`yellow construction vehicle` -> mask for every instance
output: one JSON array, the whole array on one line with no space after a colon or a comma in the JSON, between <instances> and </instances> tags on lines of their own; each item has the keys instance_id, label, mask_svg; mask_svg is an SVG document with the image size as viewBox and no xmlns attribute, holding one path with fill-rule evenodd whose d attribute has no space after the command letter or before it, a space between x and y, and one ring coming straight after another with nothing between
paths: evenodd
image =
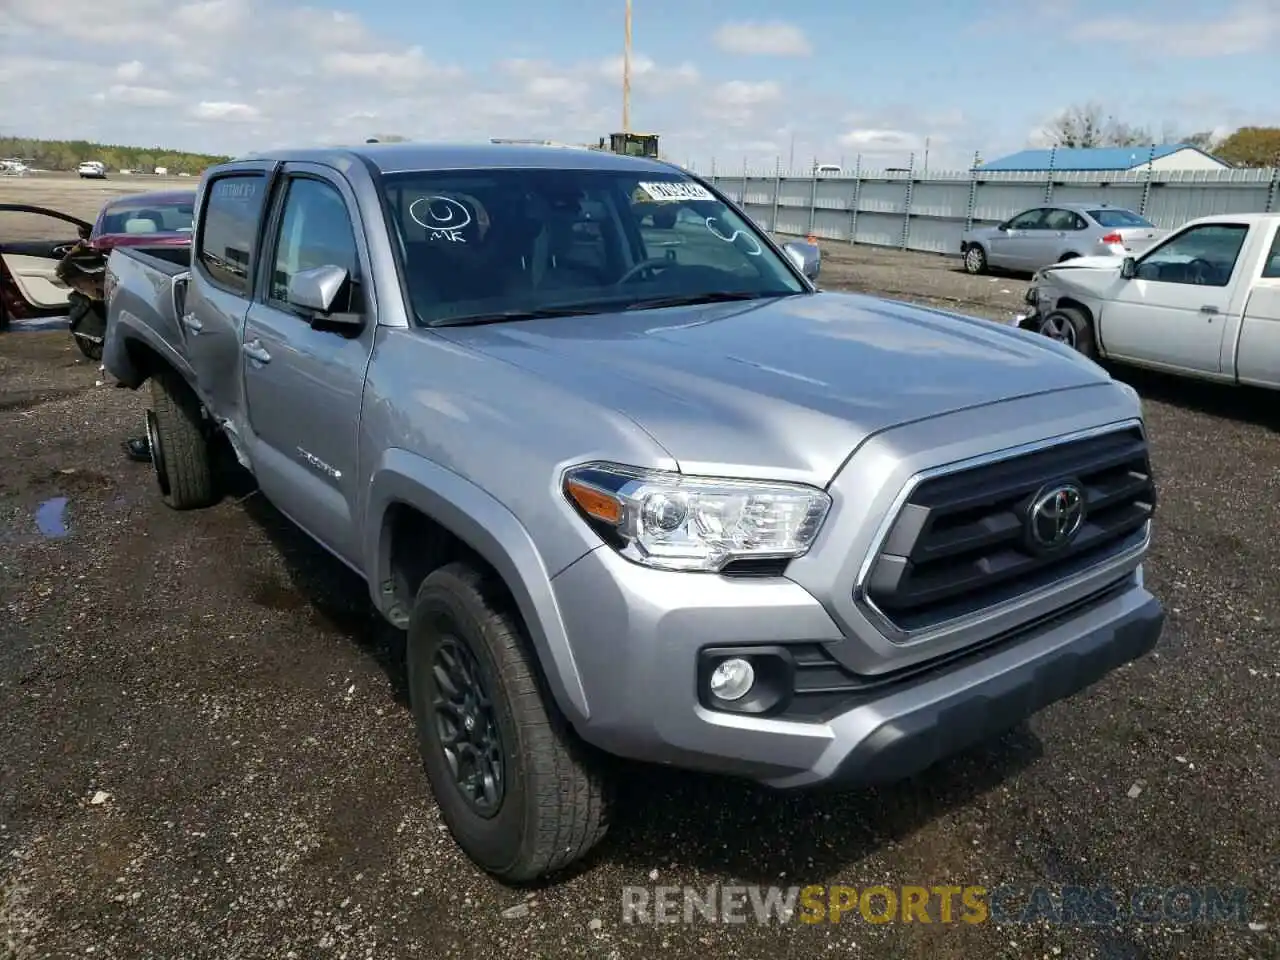
<instances>
[{"instance_id":1,"label":"yellow construction vehicle","mask_svg":"<svg viewBox=\"0 0 1280 960\"><path fill-rule=\"evenodd\" d=\"M601 137L597 149L623 155L636 156L659 159L659 137L655 134L623 133L612 133L608 139Z\"/></svg>"}]
</instances>

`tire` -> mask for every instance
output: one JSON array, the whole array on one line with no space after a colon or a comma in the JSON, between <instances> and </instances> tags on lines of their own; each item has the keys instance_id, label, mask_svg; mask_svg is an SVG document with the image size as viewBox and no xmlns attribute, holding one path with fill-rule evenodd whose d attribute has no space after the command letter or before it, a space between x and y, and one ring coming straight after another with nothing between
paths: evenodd
<instances>
[{"instance_id":1,"label":"tire","mask_svg":"<svg viewBox=\"0 0 1280 960\"><path fill-rule=\"evenodd\" d=\"M481 868L508 884L525 883L567 867L588 853L607 833L611 800L610 782L584 744L578 741L545 689L518 620L501 586L466 563L451 563L427 575L417 594L408 633L407 658L410 697L424 766L443 819L463 852ZM487 785L502 784L487 794L484 806L464 792L445 749L454 732L479 731L480 742L497 743L496 761L491 747L481 747L491 757L493 776L482 778ZM443 689L439 678L443 663L467 663L482 695L472 697L471 724L441 720L436 705ZM455 765L460 770L473 767L470 762Z\"/></svg>"},{"instance_id":2,"label":"tire","mask_svg":"<svg viewBox=\"0 0 1280 960\"><path fill-rule=\"evenodd\" d=\"M963 258L965 271L972 275L978 275L988 273L988 263L985 251L980 244L974 243L965 250Z\"/></svg>"},{"instance_id":3,"label":"tire","mask_svg":"<svg viewBox=\"0 0 1280 960\"><path fill-rule=\"evenodd\" d=\"M172 370L163 370L151 378L152 409L147 412L147 431L157 483L165 502L175 510L186 510L210 506L217 501L211 442L197 400L180 376Z\"/></svg>"},{"instance_id":4,"label":"tire","mask_svg":"<svg viewBox=\"0 0 1280 960\"><path fill-rule=\"evenodd\" d=\"M1096 360L1097 356L1091 321L1085 313L1077 308L1066 307L1053 310L1041 318L1037 330L1040 334L1067 344L1088 358Z\"/></svg>"}]
</instances>

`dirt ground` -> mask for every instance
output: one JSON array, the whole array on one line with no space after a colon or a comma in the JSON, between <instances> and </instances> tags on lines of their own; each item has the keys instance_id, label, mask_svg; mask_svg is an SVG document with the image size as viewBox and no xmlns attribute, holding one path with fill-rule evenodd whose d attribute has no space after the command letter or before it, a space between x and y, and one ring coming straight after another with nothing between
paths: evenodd
<instances>
[{"instance_id":1,"label":"dirt ground","mask_svg":"<svg viewBox=\"0 0 1280 960\"><path fill-rule=\"evenodd\" d=\"M862 793L780 796L736 782L637 767L628 772L615 828L594 857L573 875L526 894L499 887L462 858L442 825L417 760L405 698L399 637L373 620L363 587L248 488L209 510L180 515L162 506L148 468L124 461L118 443L140 427L145 396L104 385L62 331L0 334L0 958L162 958L641 957L1066 958L1277 958L1277 884L1280 880L1280 600L1274 572L1280 566L1279 417L1272 397L1120 372L1144 394L1162 498L1147 581L1168 606L1169 620L1159 651L995 742L900 785ZM871 925L851 915L839 924L624 924L623 887L714 884L1013 885L1018 889L1108 886L1126 896L1145 887L1249 887L1251 923L1130 922L1091 926L1024 923ZM1021 281L965 278L944 258L829 246L824 280L999 318L1016 309ZM0 180L0 203L23 191L64 202L84 215L119 183L46 186L33 179L15 188Z\"/></svg>"}]
</instances>

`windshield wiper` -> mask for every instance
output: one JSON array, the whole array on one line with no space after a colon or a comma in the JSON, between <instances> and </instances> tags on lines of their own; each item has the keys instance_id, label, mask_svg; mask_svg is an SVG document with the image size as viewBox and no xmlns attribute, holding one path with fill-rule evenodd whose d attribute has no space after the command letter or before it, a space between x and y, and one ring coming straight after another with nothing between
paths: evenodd
<instances>
[{"instance_id":1,"label":"windshield wiper","mask_svg":"<svg viewBox=\"0 0 1280 960\"><path fill-rule=\"evenodd\" d=\"M624 309L631 310L658 309L667 307L756 300L761 299L774 299L784 296L794 295L789 293L773 293L718 291L711 291L693 294L658 297L633 302Z\"/></svg>"},{"instance_id":2,"label":"windshield wiper","mask_svg":"<svg viewBox=\"0 0 1280 960\"><path fill-rule=\"evenodd\" d=\"M426 323L430 327L461 327L549 318L585 315L602 312L602 306L598 304L583 304L577 305L554 306L530 309L515 309L455 317L442 318Z\"/></svg>"}]
</instances>

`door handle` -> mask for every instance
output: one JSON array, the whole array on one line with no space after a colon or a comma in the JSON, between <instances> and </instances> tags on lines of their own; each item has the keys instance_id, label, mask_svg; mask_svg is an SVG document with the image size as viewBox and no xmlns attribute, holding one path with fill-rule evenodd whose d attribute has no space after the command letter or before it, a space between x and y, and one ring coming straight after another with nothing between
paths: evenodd
<instances>
[{"instance_id":1,"label":"door handle","mask_svg":"<svg viewBox=\"0 0 1280 960\"><path fill-rule=\"evenodd\" d=\"M262 364L270 363L271 357L269 353L261 344L259 340L255 340L242 344L242 350L244 354L252 360Z\"/></svg>"},{"instance_id":2,"label":"door handle","mask_svg":"<svg viewBox=\"0 0 1280 960\"><path fill-rule=\"evenodd\" d=\"M1199 308L1200 313L1208 315L1217 315L1220 311L1216 306L1210 305L1204 305Z\"/></svg>"},{"instance_id":3,"label":"door handle","mask_svg":"<svg viewBox=\"0 0 1280 960\"><path fill-rule=\"evenodd\" d=\"M202 322L194 313L187 313L182 315L181 322L190 332L197 335L201 333L203 328Z\"/></svg>"}]
</instances>

